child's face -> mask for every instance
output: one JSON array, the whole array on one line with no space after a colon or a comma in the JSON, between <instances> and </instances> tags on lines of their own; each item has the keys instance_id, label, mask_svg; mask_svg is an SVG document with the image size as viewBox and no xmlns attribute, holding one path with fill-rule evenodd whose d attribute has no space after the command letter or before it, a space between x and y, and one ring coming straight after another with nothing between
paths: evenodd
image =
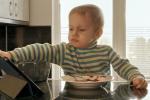
<instances>
[{"instance_id":1,"label":"child's face","mask_svg":"<svg viewBox=\"0 0 150 100\"><path fill-rule=\"evenodd\" d=\"M69 38L69 43L73 45L74 47L81 48L85 48L89 46L89 44L95 40L96 40L97 36L101 33L95 31L94 26L92 22L90 17L88 16L81 15L77 13L72 13L74 14L70 15L69 20L69 35L68 40Z\"/></svg>"}]
</instances>

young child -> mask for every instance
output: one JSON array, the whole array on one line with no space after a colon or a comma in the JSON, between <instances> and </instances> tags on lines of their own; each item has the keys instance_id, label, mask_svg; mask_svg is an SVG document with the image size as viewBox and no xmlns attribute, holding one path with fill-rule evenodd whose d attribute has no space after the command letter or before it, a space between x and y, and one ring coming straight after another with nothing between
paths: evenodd
<instances>
[{"instance_id":1,"label":"young child","mask_svg":"<svg viewBox=\"0 0 150 100\"><path fill-rule=\"evenodd\" d=\"M17 48L12 51L4 52L5 51L0 51L0 56L8 58L14 61L14 63L18 63L26 61L34 61L36 62L41 61L45 61L59 65L60 65L66 75L75 74L81 74L94 73L99 74L109 74L110 70L110 65L112 65L115 71L123 78L127 80L131 81L136 88L145 88L147 87L147 83L143 75L139 72L137 68L131 64L127 60L120 58L118 54L109 46L105 45L97 45L97 39L102 36L103 30L103 26L104 22L102 13L100 9L97 6L89 4L84 5L78 6L72 9L69 15L69 33L68 40L69 38L69 43L61 43L57 45L52 45L48 43L42 44L37 43L29 45L26 46L21 48Z\"/></svg>"}]
</instances>

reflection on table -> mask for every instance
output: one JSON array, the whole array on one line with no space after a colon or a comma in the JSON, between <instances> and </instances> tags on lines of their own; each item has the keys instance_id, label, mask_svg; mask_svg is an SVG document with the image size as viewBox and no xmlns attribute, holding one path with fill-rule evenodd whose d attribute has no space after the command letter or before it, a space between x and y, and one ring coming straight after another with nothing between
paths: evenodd
<instances>
[{"instance_id":1,"label":"reflection on table","mask_svg":"<svg viewBox=\"0 0 150 100\"><path fill-rule=\"evenodd\" d=\"M45 94L41 96L31 97L26 97L15 99L18 100L138 100L136 99L145 100L149 100L150 96L150 89L149 85L148 88L143 90L143 89L140 90L135 88L132 86L127 82L118 82L120 81L113 82L109 82L105 85L101 86L97 88L90 88L84 89L76 88L72 86L66 82L58 80L53 80L51 79L46 82L35 83L41 88L41 89L44 93ZM14 100L4 94L1 93L0 98L0 100ZM150 85L150 82L148 82L149 83Z\"/></svg>"},{"instance_id":2,"label":"reflection on table","mask_svg":"<svg viewBox=\"0 0 150 100\"><path fill-rule=\"evenodd\" d=\"M108 88L108 84L111 87L111 84L108 83L107 85L103 86L98 87L100 88L86 89L82 89L81 87L81 89L73 87L69 84L67 83L64 88L63 91L61 91L59 95L55 100L83 100L81 99L86 100L94 100L92 99L97 100L125 100L136 99L136 98L140 99L144 98L147 94L147 89L142 89L140 90L135 88L128 83L120 83L120 85L113 91L110 90L110 88Z\"/></svg>"},{"instance_id":3,"label":"reflection on table","mask_svg":"<svg viewBox=\"0 0 150 100\"><path fill-rule=\"evenodd\" d=\"M137 99L140 100L138 99L143 100L147 100L145 97L145 99L143 98L147 95L148 91L147 89L136 89L135 87L131 86L129 85L131 84L121 84L121 86L120 84L114 92L112 92L112 96L113 100L126 100L135 99L135 100Z\"/></svg>"},{"instance_id":4,"label":"reflection on table","mask_svg":"<svg viewBox=\"0 0 150 100\"><path fill-rule=\"evenodd\" d=\"M51 88L48 81L44 82L36 83L44 93L44 95L40 96L34 96L20 97L16 98L15 100L51 100L52 96L52 95L51 91L52 87ZM15 99L13 99L10 97L0 92L0 100L13 100Z\"/></svg>"},{"instance_id":5,"label":"reflection on table","mask_svg":"<svg viewBox=\"0 0 150 100\"><path fill-rule=\"evenodd\" d=\"M67 100L72 99L70 100L75 99L91 99L91 100L93 99L106 98L106 97L109 98L111 97L111 95L109 91L106 91L108 90L104 87L92 88L84 88L86 89L82 88L76 88L72 86L68 83L66 83L64 88L63 91L60 92L60 95L54 100Z\"/></svg>"}]
</instances>

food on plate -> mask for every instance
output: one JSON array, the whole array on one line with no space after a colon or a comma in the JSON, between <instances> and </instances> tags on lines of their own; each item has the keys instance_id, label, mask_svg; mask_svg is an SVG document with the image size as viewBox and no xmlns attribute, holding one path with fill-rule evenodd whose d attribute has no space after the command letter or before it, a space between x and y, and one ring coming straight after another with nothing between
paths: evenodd
<instances>
[{"instance_id":1,"label":"food on plate","mask_svg":"<svg viewBox=\"0 0 150 100\"><path fill-rule=\"evenodd\" d=\"M75 81L75 78L69 75L66 75L62 77L63 80L68 81Z\"/></svg>"},{"instance_id":2,"label":"food on plate","mask_svg":"<svg viewBox=\"0 0 150 100\"><path fill-rule=\"evenodd\" d=\"M74 77L76 81L93 81L100 82L107 81L109 79L105 76L101 75L85 75L81 76L76 76Z\"/></svg>"},{"instance_id":3,"label":"food on plate","mask_svg":"<svg viewBox=\"0 0 150 100\"><path fill-rule=\"evenodd\" d=\"M63 80L71 81L84 82L92 82L90 81L97 82L104 82L112 79L112 77L111 76L101 75L73 75L69 76L71 75L67 75L63 77Z\"/></svg>"}]
</instances>

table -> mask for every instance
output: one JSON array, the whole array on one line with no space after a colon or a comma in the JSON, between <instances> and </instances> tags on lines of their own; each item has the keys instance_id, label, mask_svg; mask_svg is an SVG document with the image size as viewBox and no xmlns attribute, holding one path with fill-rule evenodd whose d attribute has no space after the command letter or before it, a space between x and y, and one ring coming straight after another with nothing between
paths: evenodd
<instances>
[{"instance_id":1,"label":"table","mask_svg":"<svg viewBox=\"0 0 150 100\"><path fill-rule=\"evenodd\" d=\"M93 89L78 89L73 87L69 84L66 82L58 80L50 79L46 82L42 82L36 83L41 89L45 94L41 96L31 97L24 97L16 99L17 100L150 100L150 81L148 81L148 88L144 90L140 90L136 89L127 82L123 81L116 81L108 82L105 86L101 86L97 88ZM9 97L4 94L1 93L0 96L0 100L13 100L13 99Z\"/></svg>"}]
</instances>

